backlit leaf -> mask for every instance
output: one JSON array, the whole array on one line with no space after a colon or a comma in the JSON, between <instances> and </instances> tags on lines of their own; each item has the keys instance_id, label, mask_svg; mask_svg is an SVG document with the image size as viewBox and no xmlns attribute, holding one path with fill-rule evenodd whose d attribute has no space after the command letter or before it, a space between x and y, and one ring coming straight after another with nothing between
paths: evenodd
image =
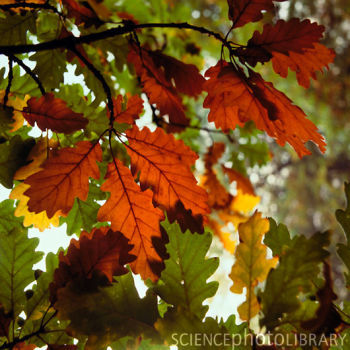
<instances>
[{"instance_id":1,"label":"backlit leaf","mask_svg":"<svg viewBox=\"0 0 350 350\"><path fill-rule=\"evenodd\" d=\"M40 241L36 238L28 238L25 230L16 228L15 228L10 231L0 231L0 280L3 282L0 290L0 304L3 305L6 312L12 312L14 316L18 316L24 308L26 299L24 289L26 287L34 280L34 272L32 268L34 264L41 260L43 253L34 251Z\"/></svg>"},{"instance_id":2,"label":"backlit leaf","mask_svg":"<svg viewBox=\"0 0 350 350\"><path fill-rule=\"evenodd\" d=\"M28 107L25 107L24 112L24 116L28 123L33 126L37 123L38 127L42 130L50 129L55 132L60 132L68 134L84 128L88 122L88 120L84 118L82 114L76 113L69 109L64 101L58 98L55 98L53 93L49 93L39 98L30 98L27 103Z\"/></svg>"},{"instance_id":3,"label":"backlit leaf","mask_svg":"<svg viewBox=\"0 0 350 350\"><path fill-rule=\"evenodd\" d=\"M250 22L255 22L260 20L263 16L262 11L272 11L275 9L273 1L277 1L281 2L286 0L227 0L229 8L228 17L233 21L232 27L235 28L240 27Z\"/></svg>"},{"instance_id":4,"label":"backlit leaf","mask_svg":"<svg viewBox=\"0 0 350 350\"><path fill-rule=\"evenodd\" d=\"M249 320L257 314L259 310L259 305L254 290L257 284L263 282L266 278L271 268L275 267L278 261L278 258L266 259L267 249L262 243L262 238L269 228L269 221L262 218L260 213L256 212L247 222L240 224L238 228L240 243L237 247L235 254L236 261L231 270L230 277L233 281L232 292L241 294L246 287L246 301L238 307L239 316L243 320Z\"/></svg>"},{"instance_id":5,"label":"backlit leaf","mask_svg":"<svg viewBox=\"0 0 350 350\"><path fill-rule=\"evenodd\" d=\"M130 255L129 252L132 246L128 244L128 240L119 232L113 231L107 227L102 227L98 229L93 229L92 233L82 232L78 241L72 238L66 255L61 251L59 255L59 265L54 274L54 282L50 285L51 299L55 301L60 289L68 285L71 281L84 292L93 290L97 290L98 286L112 283L114 276L118 276L128 272L124 265L134 260L134 256Z\"/></svg>"},{"instance_id":6,"label":"backlit leaf","mask_svg":"<svg viewBox=\"0 0 350 350\"><path fill-rule=\"evenodd\" d=\"M30 188L23 193L29 197L28 205L29 211L39 213L46 210L48 218L54 216L57 211L61 210L63 214L68 214L73 205L75 197L86 201L89 189L89 176L99 180L100 175L98 167L96 163L101 161L102 154L101 149L99 144L93 144L87 141L82 141L76 144L74 148L64 148L57 152L57 155L47 160L43 165L43 169L27 178L24 183L30 185Z\"/></svg>"},{"instance_id":7,"label":"backlit leaf","mask_svg":"<svg viewBox=\"0 0 350 350\"><path fill-rule=\"evenodd\" d=\"M193 164L197 157L195 153L185 146L182 141L177 140L171 135L167 135L159 127L153 134L147 127L140 131L135 125L132 129L127 131L127 135L129 142L127 150L131 158L131 170L136 175L140 171L140 181L142 189L151 188L154 193L153 200L164 209L169 210L175 207L176 203L180 201L186 209L191 210L193 215L206 215L208 212L207 199L207 195L203 189L196 185L197 182L192 173L189 166Z\"/></svg>"},{"instance_id":8,"label":"backlit leaf","mask_svg":"<svg viewBox=\"0 0 350 350\"><path fill-rule=\"evenodd\" d=\"M163 213L158 208L154 208L152 201L152 192L148 190L142 192L139 186L136 184L130 171L120 160L115 159L115 163L109 164L106 180L101 187L102 191L111 192L111 195L104 205L99 209L98 216L98 221L110 221L113 230L122 232L129 240L134 247L130 252L137 257L130 265L134 273L140 273L143 279L149 278L154 281L158 278L163 267L162 260L155 248L156 241L162 239L159 226L160 221L164 218Z\"/></svg>"},{"instance_id":9,"label":"backlit leaf","mask_svg":"<svg viewBox=\"0 0 350 350\"><path fill-rule=\"evenodd\" d=\"M219 61L217 65L211 68L206 72L206 76L210 77L203 86L208 93L203 106L210 109L208 120L215 122L216 126L224 131L235 128L237 126L243 126L247 121L252 120L258 129L263 130L270 136L276 139L277 143L283 147L287 141L296 151L300 157L311 153L304 145L307 141L313 141L323 153L325 150L325 145L324 138L318 133L315 125L309 120L301 109L293 104L283 93L274 88L273 84L263 80L259 74L249 70L249 77L247 77L242 70L238 70L227 62Z\"/></svg>"}]
</instances>

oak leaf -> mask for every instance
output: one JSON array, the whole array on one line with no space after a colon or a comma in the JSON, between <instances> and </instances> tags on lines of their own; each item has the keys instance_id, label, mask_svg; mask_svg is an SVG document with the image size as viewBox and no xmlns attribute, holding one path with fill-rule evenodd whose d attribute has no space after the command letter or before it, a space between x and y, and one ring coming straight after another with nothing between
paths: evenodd
<instances>
[{"instance_id":1,"label":"oak leaf","mask_svg":"<svg viewBox=\"0 0 350 350\"><path fill-rule=\"evenodd\" d=\"M323 45L315 42L313 48L304 49L302 53L291 52L287 55L277 52L273 52L272 63L274 71L279 74L284 78L288 76L288 68L296 72L297 82L302 86L306 88L310 87L310 78L316 80L316 71L321 71L324 67L328 68L328 64L333 62L335 55L334 50L327 48Z\"/></svg>"},{"instance_id":2,"label":"oak leaf","mask_svg":"<svg viewBox=\"0 0 350 350\"><path fill-rule=\"evenodd\" d=\"M141 191L140 187L136 184L130 171L120 160L115 159L115 163L109 164L105 182L101 185L101 190L111 193L110 197L103 206L99 209L97 217L99 221L110 221L113 230L122 232L129 240L133 247L131 253L138 258L130 264L134 273L139 273L145 281L149 277L153 282L158 278L163 267L163 263L161 258L157 252L154 245L156 240L162 240L159 224L164 218L162 211L152 205L152 192L149 190Z\"/></svg>"},{"instance_id":3,"label":"oak leaf","mask_svg":"<svg viewBox=\"0 0 350 350\"><path fill-rule=\"evenodd\" d=\"M28 100L27 104L28 106L24 108L24 117L32 127L36 123L41 130L49 129L55 132L68 134L80 129L84 129L88 122L88 121L82 114L74 112L67 107L66 102L59 98L55 98L54 93L48 93L38 99L34 97Z\"/></svg>"},{"instance_id":4,"label":"oak leaf","mask_svg":"<svg viewBox=\"0 0 350 350\"><path fill-rule=\"evenodd\" d=\"M235 182L236 182L236 184L237 190L241 190L242 193L246 194L255 195L255 192L253 186L248 178L244 176L239 172L235 169L222 166L222 169L224 173L228 176L230 183Z\"/></svg>"},{"instance_id":5,"label":"oak leaf","mask_svg":"<svg viewBox=\"0 0 350 350\"><path fill-rule=\"evenodd\" d=\"M97 290L97 286L107 285L113 282L113 276L118 276L129 272L124 265L134 260L134 256L130 255L131 246L128 241L120 232L116 232L107 227L102 227L97 229L93 229L90 233L83 231L80 236L79 240L72 239L68 248L66 256L62 250L59 255L59 265L54 274L54 280L50 286L50 291L52 300L56 300L57 291L73 281L75 286L83 291Z\"/></svg>"},{"instance_id":6,"label":"oak leaf","mask_svg":"<svg viewBox=\"0 0 350 350\"><path fill-rule=\"evenodd\" d=\"M99 169L96 163L102 161L102 153L100 145L97 143L93 144L88 141L81 141L76 144L74 148L67 147L58 151L56 156L48 159L43 165L43 169L27 178L24 182L31 186L23 194L29 197L28 205L29 211L39 213L46 210L48 218L52 218L59 209L63 214L67 214L73 206L75 197L83 200L87 199L89 188L89 177L99 180L100 174Z\"/></svg>"},{"instance_id":7,"label":"oak leaf","mask_svg":"<svg viewBox=\"0 0 350 350\"><path fill-rule=\"evenodd\" d=\"M242 126L249 120L253 121L258 129L265 131L270 136L276 139L277 143L283 147L287 141L293 147L300 157L311 153L304 145L307 141L313 141L323 153L325 150L325 145L324 138L318 133L315 125L309 120L301 109L293 104L283 93L274 88L273 84L263 80L259 74L249 70L249 77L241 70L224 61L219 61L217 65L209 69L206 74L210 79L205 82L204 87L208 94L204 102L203 106L210 109L208 120L215 122L216 127L225 130L234 129L237 125Z\"/></svg>"},{"instance_id":8,"label":"oak leaf","mask_svg":"<svg viewBox=\"0 0 350 350\"><path fill-rule=\"evenodd\" d=\"M211 208L218 209L222 209L228 206L232 200L232 196L221 183L218 179L215 171L213 167L217 162L222 155L225 149L225 143L214 143L208 150L204 158L205 166L205 172L202 178L201 182L203 187L207 190L208 194L208 204Z\"/></svg>"},{"instance_id":9,"label":"oak leaf","mask_svg":"<svg viewBox=\"0 0 350 350\"><path fill-rule=\"evenodd\" d=\"M194 96L198 95L202 90L204 79L199 73L198 69L193 65L186 64L179 61L172 57L163 54L157 51L155 52L149 51L143 48L138 48L131 44L128 57L128 61L134 65L137 75L140 77L144 92L147 94L150 103L156 105L161 115L168 115L170 124L173 124L169 130L174 131L180 131L190 123L185 114L185 110L178 92Z\"/></svg>"},{"instance_id":10,"label":"oak leaf","mask_svg":"<svg viewBox=\"0 0 350 350\"><path fill-rule=\"evenodd\" d=\"M114 113L116 122L121 123L133 124L136 119L138 119L143 110L143 101L138 95L132 96L127 96L126 106L123 109L123 104L126 102L122 95L118 95L114 102Z\"/></svg>"},{"instance_id":11,"label":"oak leaf","mask_svg":"<svg viewBox=\"0 0 350 350\"><path fill-rule=\"evenodd\" d=\"M273 11L275 7L274 6L273 1L277 1L281 2L286 0L227 0L229 8L228 17L233 22L232 27L235 28L240 27L248 23L253 22L259 21L263 16L262 11Z\"/></svg>"},{"instance_id":12,"label":"oak leaf","mask_svg":"<svg viewBox=\"0 0 350 350\"><path fill-rule=\"evenodd\" d=\"M135 126L126 132L129 143L127 147L127 151L131 158L131 167L132 173L136 176L140 171L140 183L142 189L151 188L154 193L153 200L165 210L171 210L179 200L187 210L191 210L193 215L206 215L209 211L207 203L207 195L205 191L197 185L197 182L191 171L190 167L197 158L197 155L192 151L181 141L176 139L171 135L165 134L163 130L159 128L152 133L147 127L141 131Z\"/></svg>"},{"instance_id":13,"label":"oak leaf","mask_svg":"<svg viewBox=\"0 0 350 350\"><path fill-rule=\"evenodd\" d=\"M24 195L24 193L30 186L20 182L11 192L9 198L18 200L17 206L14 213L16 217L24 216L23 225L26 227L33 225L41 231L43 231L51 226L59 227L59 218L62 213L59 211L50 219L47 217L46 210L39 213L30 212L27 205L29 197ZM38 172L42 169L41 166L47 158L48 151L47 147L48 147L46 139L40 139L37 143L31 150L27 158L28 164L18 169L14 176L14 180L23 180L33 174ZM49 147L55 147L55 141L51 139L49 141Z\"/></svg>"},{"instance_id":14,"label":"oak leaf","mask_svg":"<svg viewBox=\"0 0 350 350\"><path fill-rule=\"evenodd\" d=\"M68 17L76 19L75 20L75 24L77 25L82 24L86 27L92 26L93 25L98 26L102 24L102 22L96 14L91 8L89 5L85 6L81 5L78 1L74 0L62 0L63 6L67 9L67 13Z\"/></svg>"},{"instance_id":15,"label":"oak leaf","mask_svg":"<svg viewBox=\"0 0 350 350\"><path fill-rule=\"evenodd\" d=\"M243 292L243 288L247 288L247 294L246 301L237 308L241 319L248 321L258 313L259 309L259 305L253 288L260 282L265 280L270 269L275 267L279 258L266 259L267 247L261 243L263 237L269 228L269 223L268 219L262 219L260 213L256 212L247 222L240 224L238 229L239 233L240 243L237 247L235 255L236 261L231 270L230 277L234 283L230 291L241 294Z\"/></svg>"}]
</instances>

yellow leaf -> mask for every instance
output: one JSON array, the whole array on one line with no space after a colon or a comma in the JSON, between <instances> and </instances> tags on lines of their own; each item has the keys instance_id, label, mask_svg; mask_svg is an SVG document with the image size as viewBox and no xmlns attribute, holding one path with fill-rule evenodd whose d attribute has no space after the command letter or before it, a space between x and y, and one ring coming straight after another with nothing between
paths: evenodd
<instances>
[{"instance_id":1,"label":"yellow leaf","mask_svg":"<svg viewBox=\"0 0 350 350\"><path fill-rule=\"evenodd\" d=\"M47 216L45 210L37 214L33 212L29 212L27 205L29 198L23 194L31 186L29 185L21 183L12 190L10 194L10 199L15 199L19 201L14 215L18 217L24 216L24 220L23 225L26 227L33 225L41 231L51 227L51 225L57 227L59 224L59 218L62 214L58 211L50 220ZM42 164L47 159L47 148L45 139L41 139L32 149L28 156L27 160L31 163L20 168L15 174L14 179L18 180L22 180L39 171ZM55 141L51 140L48 144L55 145Z\"/></svg>"},{"instance_id":2,"label":"yellow leaf","mask_svg":"<svg viewBox=\"0 0 350 350\"><path fill-rule=\"evenodd\" d=\"M59 218L60 214L58 211L50 220L47 216L45 210L37 214L33 212L30 212L29 213L27 203L30 198L22 194L31 186L26 184L22 183L14 188L10 194L9 198L13 199L17 199L19 202L15 211L15 216L19 217L24 216L24 220L23 225L26 227L33 225L37 228L42 232L46 229L51 227L51 225L57 227L59 224Z\"/></svg>"},{"instance_id":3,"label":"yellow leaf","mask_svg":"<svg viewBox=\"0 0 350 350\"><path fill-rule=\"evenodd\" d=\"M260 282L265 280L270 269L275 267L279 258L266 259L267 247L261 243L264 235L269 229L269 220L261 218L261 213L255 212L253 216L246 222L240 224L238 229L239 233L240 243L237 248L235 255L236 261L232 268L230 277L234 283L231 289L232 292L241 294L246 287L246 302L241 305L238 309L241 320L249 320L257 314L259 310L259 306L254 293L254 287Z\"/></svg>"},{"instance_id":4,"label":"yellow leaf","mask_svg":"<svg viewBox=\"0 0 350 350\"><path fill-rule=\"evenodd\" d=\"M12 92L9 95L9 99L6 106L13 107L14 111L13 112L13 117L14 121L12 124L12 129L9 131L14 132L16 131L23 126L24 119L22 111L27 105L27 102L30 97L29 95L26 95L24 99L19 98L18 96L13 96ZM1 103L3 103L3 99L5 95L5 91L1 89L0 94L0 99Z\"/></svg>"},{"instance_id":5,"label":"yellow leaf","mask_svg":"<svg viewBox=\"0 0 350 350\"><path fill-rule=\"evenodd\" d=\"M257 205L260 201L260 197L251 194L243 193L242 190L238 189L237 194L234 198L231 205L231 209L234 211L243 212L243 213L247 213L253 210Z\"/></svg>"}]
</instances>

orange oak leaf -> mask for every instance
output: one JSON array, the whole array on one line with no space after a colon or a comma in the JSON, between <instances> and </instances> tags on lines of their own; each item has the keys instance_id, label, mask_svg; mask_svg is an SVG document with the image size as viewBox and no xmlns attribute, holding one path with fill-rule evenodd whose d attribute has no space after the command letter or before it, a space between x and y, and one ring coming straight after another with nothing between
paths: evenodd
<instances>
[{"instance_id":1,"label":"orange oak leaf","mask_svg":"<svg viewBox=\"0 0 350 350\"><path fill-rule=\"evenodd\" d=\"M244 176L236 170L222 166L223 171L228 177L230 182L236 182L237 189L241 190L243 194L244 193L252 195L255 195L255 192L253 186L248 178Z\"/></svg>"},{"instance_id":2,"label":"orange oak leaf","mask_svg":"<svg viewBox=\"0 0 350 350\"><path fill-rule=\"evenodd\" d=\"M217 128L221 128L224 132L237 126L242 126L249 120L253 121L258 129L265 131L270 136L276 139L277 143L283 147L287 141L292 146L300 157L311 153L304 145L308 140L314 142L323 153L325 150L325 142L323 136L318 133L315 125L306 117L305 113L281 92L274 88L272 83L266 82L258 74L250 70L248 78L243 71L224 61L219 61L216 66L209 68L205 75L211 79L206 81L204 87L208 94L204 102L203 106L210 109L208 120L214 122Z\"/></svg>"},{"instance_id":3,"label":"orange oak leaf","mask_svg":"<svg viewBox=\"0 0 350 350\"><path fill-rule=\"evenodd\" d=\"M192 151L181 141L176 139L171 135L166 134L162 129L158 128L153 133L147 128L143 128L141 132L136 125L126 132L129 143L126 150L131 158L131 167L132 173L136 176L140 171L140 181L142 189L151 188L154 193L153 200L164 209L169 210L173 209L179 200L187 210L191 210L192 215L206 215L209 211L207 203L207 195L204 189L198 186L196 180L191 171L190 167L197 158L197 155Z\"/></svg>"},{"instance_id":4,"label":"orange oak leaf","mask_svg":"<svg viewBox=\"0 0 350 350\"><path fill-rule=\"evenodd\" d=\"M302 53L291 52L287 55L277 52L273 52L272 63L274 71L285 78L288 74L288 68L296 72L296 76L299 84L307 89L310 85L310 78L316 80L316 71L321 71L324 67L328 68L328 64L333 62L335 55L334 50L327 48L323 45L315 42L313 48L304 49Z\"/></svg>"},{"instance_id":5,"label":"orange oak leaf","mask_svg":"<svg viewBox=\"0 0 350 350\"><path fill-rule=\"evenodd\" d=\"M76 144L74 148L67 147L58 151L56 156L48 159L43 165L43 169L29 177L23 182L31 186L23 194L29 197L28 205L29 211L39 213L42 211L46 211L48 218L53 217L57 211L61 210L62 214L67 214L73 206L74 200L76 198L86 201L89 189L89 177L99 180L100 174L99 169L96 163L102 161L102 152L99 143L93 144L88 141L81 141Z\"/></svg>"},{"instance_id":6,"label":"orange oak leaf","mask_svg":"<svg viewBox=\"0 0 350 350\"><path fill-rule=\"evenodd\" d=\"M209 149L204 158L205 165L205 169L206 169L201 182L203 187L207 190L208 194L208 205L214 209L222 209L228 206L232 200L232 196L220 182L216 175L216 171L212 168L217 162L222 155L225 149L225 143L214 143Z\"/></svg>"},{"instance_id":7,"label":"orange oak leaf","mask_svg":"<svg viewBox=\"0 0 350 350\"><path fill-rule=\"evenodd\" d=\"M274 11L274 6L273 1L280 2L287 0L227 0L229 8L228 17L233 23L232 27L235 28L240 27L248 23L253 22L259 21L263 16L262 11Z\"/></svg>"},{"instance_id":8,"label":"orange oak leaf","mask_svg":"<svg viewBox=\"0 0 350 350\"><path fill-rule=\"evenodd\" d=\"M136 184L130 170L119 159L115 159L115 163L109 164L105 182L101 185L101 190L111 193L110 197L103 206L99 209L97 217L99 221L110 221L112 229L118 231L122 232L124 236L128 238L133 247L131 253L138 258L129 265L135 273L139 273L145 281L148 277L153 281L157 280L163 267L163 262L156 250L154 245L156 240L162 240L159 223L164 219L164 215L160 209L154 207L152 203L152 192L149 190L141 191L140 187Z\"/></svg>"},{"instance_id":9,"label":"orange oak leaf","mask_svg":"<svg viewBox=\"0 0 350 350\"><path fill-rule=\"evenodd\" d=\"M50 286L51 300L55 300L57 290L64 287L72 281L83 290L96 289L98 286L112 283L114 276L122 275L128 272L127 268L123 266L136 258L129 253L132 248L128 241L120 232L116 232L107 227L102 227L97 229L93 229L91 233L83 231L80 236L79 240L72 239L68 248L66 256L62 250L59 255L59 265L54 274L54 279Z\"/></svg>"},{"instance_id":10,"label":"orange oak leaf","mask_svg":"<svg viewBox=\"0 0 350 350\"><path fill-rule=\"evenodd\" d=\"M138 119L143 110L143 101L138 95L132 96L127 96L126 108L123 108L123 104L125 100L122 95L118 95L114 102L114 106L115 122L122 123L133 124L136 119Z\"/></svg>"},{"instance_id":11,"label":"orange oak leaf","mask_svg":"<svg viewBox=\"0 0 350 350\"><path fill-rule=\"evenodd\" d=\"M59 226L59 217L63 214L58 210L52 218L48 219L46 211L43 211L39 213L29 212L27 204L30 198L24 195L24 193L30 186L22 182L21 181L11 192L9 198L18 200L14 215L18 217L24 216L23 225L26 227L33 225L41 231L51 227L51 225L56 227ZM48 153L53 156L57 145L55 140L50 139L48 144L44 138L41 138L31 150L27 158L28 164L18 169L14 176L14 180L23 180L27 178L31 175L40 171L42 165L47 158Z\"/></svg>"},{"instance_id":12,"label":"orange oak leaf","mask_svg":"<svg viewBox=\"0 0 350 350\"><path fill-rule=\"evenodd\" d=\"M32 127L36 123L41 130L49 129L55 132L64 133L68 134L83 128L87 125L88 121L82 114L74 112L67 107L66 102L59 98L55 98L54 93L48 93L39 98L32 97L28 100L27 105L24 109L24 117Z\"/></svg>"},{"instance_id":13,"label":"orange oak leaf","mask_svg":"<svg viewBox=\"0 0 350 350\"><path fill-rule=\"evenodd\" d=\"M130 50L128 56L128 61L134 65L136 73L140 77L143 88L143 90L147 95L150 103L156 105L161 115L161 116L168 115L170 123L173 124L171 131L180 131L190 123L185 114L185 108L182 103L182 101L171 81L166 79L165 73L157 66L148 50L142 48L140 49L130 44ZM142 59L140 56L140 50L142 55Z\"/></svg>"}]
</instances>

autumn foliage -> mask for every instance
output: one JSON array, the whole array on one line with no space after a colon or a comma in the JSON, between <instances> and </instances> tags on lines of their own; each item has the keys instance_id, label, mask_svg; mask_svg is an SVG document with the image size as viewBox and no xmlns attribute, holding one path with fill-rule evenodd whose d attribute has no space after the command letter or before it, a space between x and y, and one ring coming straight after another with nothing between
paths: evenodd
<instances>
[{"instance_id":1,"label":"autumn foliage","mask_svg":"<svg viewBox=\"0 0 350 350\"><path fill-rule=\"evenodd\" d=\"M265 163L272 157L265 134L282 147L288 143L300 158L311 154L310 141L323 154L326 149L326 140L316 126L293 100L264 78L268 61L280 78L287 78L288 70L296 72L297 83L307 89L311 80L332 63L335 53L321 43L325 28L309 19L294 18L266 23L265 13L272 15L279 0L230 0L214 5L225 11L227 31L224 35L215 30L178 21L151 21L153 10L144 2L79 1L75 0L25 1L3 0L0 4L0 54L8 59L8 68L0 87L0 183L11 191L9 200L0 203L0 276L5 287L0 291L0 349L33 349L44 346L48 349L165 349L174 344L173 333L242 334L246 331L255 337L251 320L256 318L267 331L289 334L316 332L318 337L337 333L348 324L337 310L328 256L328 233L307 237L290 235L286 227L266 218L255 209L260 200L247 174L248 166L240 166L233 149L249 132L261 134L262 144L253 145L249 158L250 165ZM237 309L242 325L231 316L226 322L206 316L208 307L202 302L215 295L219 283L206 281L218 267L218 258L206 258L213 236L236 258L230 274L232 293L245 293L245 301ZM35 249L39 240L27 237L27 227L33 226L41 231L66 223L68 235L76 234L66 249L46 256L46 271L32 271L33 265L43 258ZM243 43L234 43L234 37L244 26L262 20L264 24ZM155 11L178 14L185 9L183 2L156 1ZM216 47L209 60L191 35L203 36L209 43L205 50ZM145 297L140 298L134 285L133 275L139 275L148 287ZM349 207L337 217L349 237ZM340 245L339 254L349 269L349 245ZM68 79L66 73L73 66L84 88ZM275 344L263 347L275 349Z\"/></svg>"}]
</instances>

